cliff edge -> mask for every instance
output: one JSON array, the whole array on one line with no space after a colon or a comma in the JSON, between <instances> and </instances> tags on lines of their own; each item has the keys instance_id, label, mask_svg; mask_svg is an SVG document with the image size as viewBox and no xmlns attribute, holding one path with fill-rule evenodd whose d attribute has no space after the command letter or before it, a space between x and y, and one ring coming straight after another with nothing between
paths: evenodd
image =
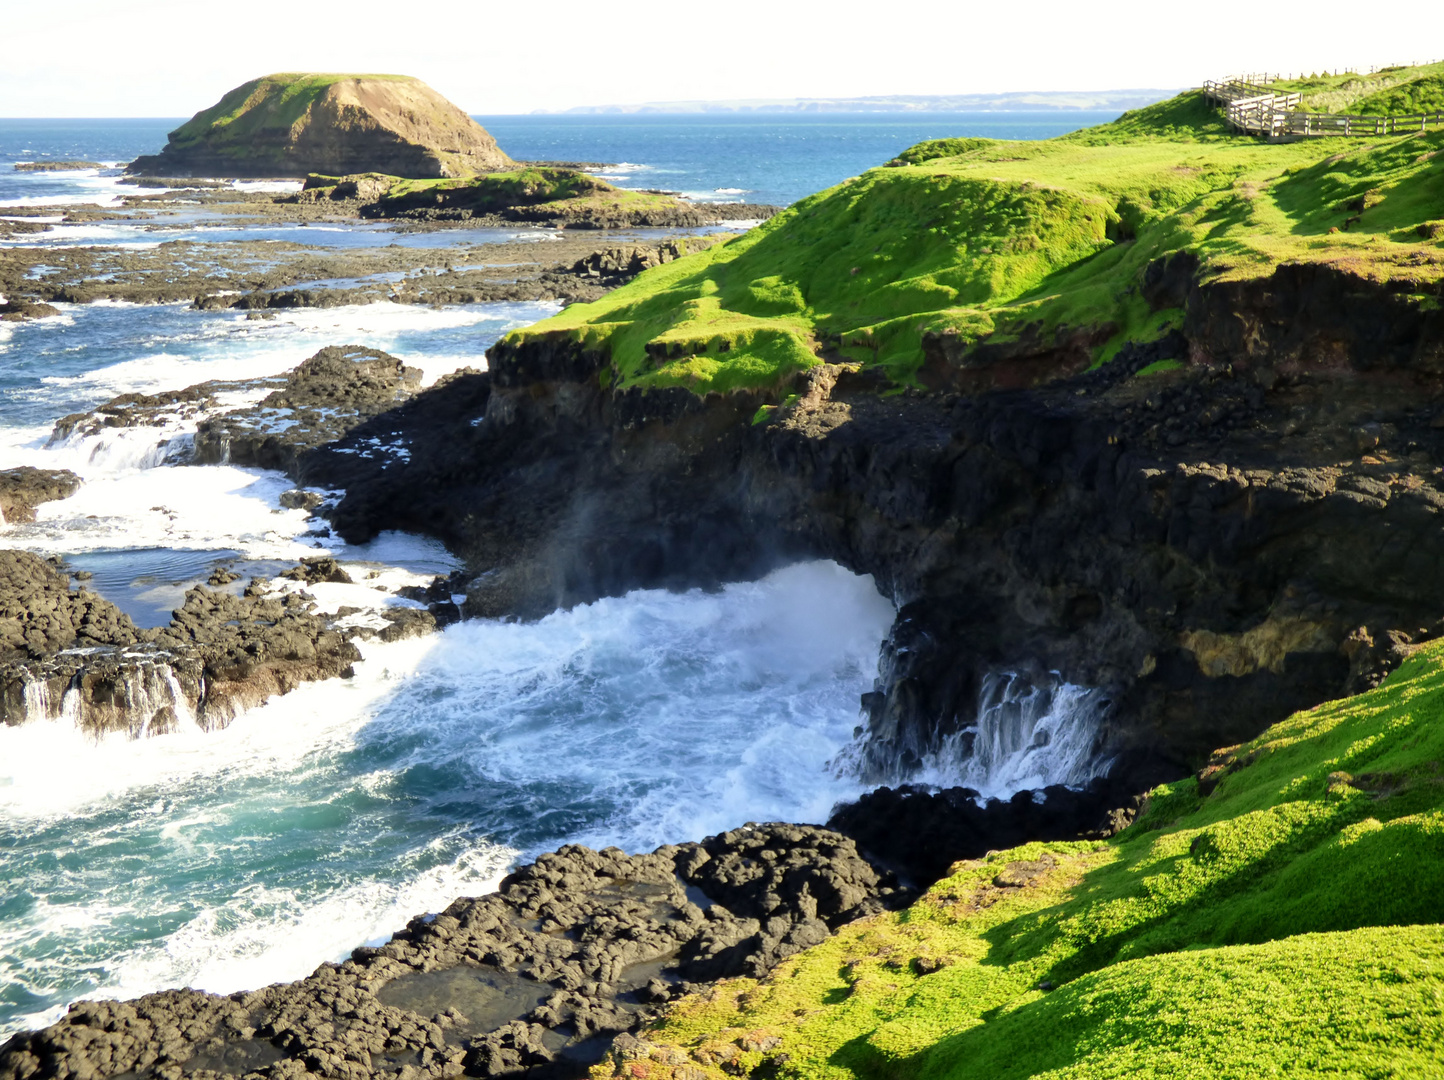
<instances>
[{"instance_id":1,"label":"cliff edge","mask_svg":"<svg viewBox=\"0 0 1444 1080\"><path fill-rule=\"evenodd\" d=\"M459 177L509 168L513 163L484 128L422 81L407 76L293 73L263 76L240 86L175 130L159 154L139 157L126 171L139 175L205 175L235 177L304 177L310 173L342 174L372 171L413 178Z\"/></svg>"}]
</instances>

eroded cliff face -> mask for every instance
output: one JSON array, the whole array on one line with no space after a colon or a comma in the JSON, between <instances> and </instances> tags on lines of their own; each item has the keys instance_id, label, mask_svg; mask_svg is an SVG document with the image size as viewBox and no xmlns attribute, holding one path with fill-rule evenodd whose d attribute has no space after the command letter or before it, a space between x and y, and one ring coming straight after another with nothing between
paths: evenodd
<instances>
[{"instance_id":1,"label":"eroded cliff face","mask_svg":"<svg viewBox=\"0 0 1444 1080\"><path fill-rule=\"evenodd\" d=\"M467 596L470 614L534 614L633 587L694 585L754 574L795 557L827 557L871 575L900 608L866 712L861 768L876 779L902 780L943 739L972 723L980 678L989 671L1052 672L1112 697L1097 755L1146 782L1201 766L1212 749L1248 738L1291 711L1371 685L1443 616L1444 403L1439 398L1440 314L1402 303L1392 290L1318 268L1322 302L1304 274L1286 267L1266 282L1199 287L1187 266L1160 266L1152 275L1159 305L1185 307L1184 329L1154 343L1128 347L1106 367L1077 373L1070 337L1053 359L1039 352L1030 386L959 393L953 388L888 395L870 373L824 364L775 391L697 397L687 392L604 389L606 359L560 336L492 348L490 373L410 403L408 420L390 416L386 437L410 440L411 462L368 478L355 475L333 521L353 541L387 528L424 528L447 540L479 573ZM963 358L940 371L975 386L978 366ZM1183 370L1138 376L1137 371L1162 358L1187 358ZM759 408L791 393L798 396L752 423ZM1376 334L1407 312L1405 333Z\"/></svg>"}]
</instances>

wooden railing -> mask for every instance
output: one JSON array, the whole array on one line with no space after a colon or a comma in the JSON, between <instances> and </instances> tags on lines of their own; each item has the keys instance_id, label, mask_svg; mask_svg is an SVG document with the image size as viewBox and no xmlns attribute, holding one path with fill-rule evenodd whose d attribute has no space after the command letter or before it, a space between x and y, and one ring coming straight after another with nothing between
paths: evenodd
<instances>
[{"instance_id":1,"label":"wooden railing","mask_svg":"<svg viewBox=\"0 0 1444 1080\"><path fill-rule=\"evenodd\" d=\"M1444 111L1400 116L1369 116L1338 114L1320 114L1297 111L1285 114L1280 134L1313 136L1320 135L1378 136L1426 130L1430 127L1444 126Z\"/></svg>"},{"instance_id":2,"label":"wooden railing","mask_svg":"<svg viewBox=\"0 0 1444 1080\"><path fill-rule=\"evenodd\" d=\"M1267 75L1249 75L1223 80L1206 80L1203 89L1206 99L1224 107L1230 124L1236 131L1273 138L1288 138L1336 135L1347 136L1379 136L1426 130L1431 126L1444 126L1444 111L1398 116L1372 116L1305 112L1301 110L1302 93L1276 93L1267 87L1275 78Z\"/></svg>"}]
</instances>

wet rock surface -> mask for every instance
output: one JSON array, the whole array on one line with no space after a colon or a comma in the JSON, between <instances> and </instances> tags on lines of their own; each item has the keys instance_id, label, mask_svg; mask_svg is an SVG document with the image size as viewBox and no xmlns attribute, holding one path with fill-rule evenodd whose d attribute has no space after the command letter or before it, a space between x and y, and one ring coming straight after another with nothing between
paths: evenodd
<instances>
[{"instance_id":1,"label":"wet rock surface","mask_svg":"<svg viewBox=\"0 0 1444 1080\"><path fill-rule=\"evenodd\" d=\"M15 322L60 316L61 312L52 305L24 300L0 302L0 321ZM7 230L12 234L18 230L13 229Z\"/></svg>"},{"instance_id":2,"label":"wet rock surface","mask_svg":"<svg viewBox=\"0 0 1444 1080\"><path fill-rule=\"evenodd\" d=\"M49 161L17 162L14 166L14 171L21 172L40 172L75 171L106 168L102 163L80 160L57 160Z\"/></svg>"},{"instance_id":3,"label":"wet rock surface","mask_svg":"<svg viewBox=\"0 0 1444 1080\"><path fill-rule=\"evenodd\" d=\"M322 233L309 245L307 227L355 223L364 205L359 189L349 196L319 200L239 190L207 180L146 181L169 190L121 197L122 207L8 207L0 236L45 235L40 244L0 248L0 291L12 306L0 305L0 319L16 320L60 313L51 305L110 299L143 303L190 301L203 310L277 311L383 302L425 304L552 300L593 301L627 276L609 272L605 283L578 263L606 261L602 253L618 246L660 253L672 246L706 243L706 238L638 233L639 228L693 229L717 222L756 218L755 210L688 211L675 221L597 223L579 236L555 231L556 222L415 214L378 229L374 248L329 248ZM87 246L83 239L61 245L44 242L97 223L133 226L160 243L158 247ZM209 227L289 229L289 237L213 242L175 235ZM393 242L408 232L445 232L459 227L497 229L496 235L414 247Z\"/></svg>"},{"instance_id":4,"label":"wet rock surface","mask_svg":"<svg viewBox=\"0 0 1444 1080\"><path fill-rule=\"evenodd\" d=\"M512 873L490 897L458 899L438 915L418 917L381 948L360 948L342 965L324 965L306 980L223 997L187 990L162 992L127 1002L82 1002L50 1029L14 1036L0 1051L0 1080L186 1076L327 1077L580 1077L605 1054L615 1036L644 1024L658 1004L725 976L765 973L788 955L823 940L842 923L909 902L910 895L860 857L850 839L815 826L755 825L640 856L570 845Z\"/></svg>"},{"instance_id":5,"label":"wet rock surface","mask_svg":"<svg viewBox=\"0 0 1444 1080\"><path fill-rule=\"evenodd\" d=\"M1036 791L1021 791L1007 799L982 799L977 791L960 786L940 790L917 786L881 787L837 808L826 826L852 838L868 859L897 873L900 879L921 890L947 875L953 863L1036 841L1105 838L1129 825L1139 809L1138 791L1166 778L1120 768L1111 776L1096 779L1080 790L1056 784Z\"/></svg>"},{"instance_id":6,"label":"wet rock surface","mask_svg":"<svg viewBox=\"0 0 1444 1080\"><path fill-rule=\"evenodd\" d=\"M43 503L68 498L80 489L81 479L69 470L41 469L29 466L0 470L0 516L7 524L35 520L35 508Z\"/></svg>"},{"instance_id":7,"label":"wet rock surface","mask_svg":"<svg viewBox=\"0 0 1444 1080\"><path fill-rule=\"evenodd\" d=\"M393 641L434 631L438 616L406 599L381 608L344 607L328 615L308 592L273 588L266 580L254 579L242 590L227 590L240 576L217 569L206 586L192 587L166 627L139 629L117 606L85 588L71 590L69 577L58 564L21 551L0 551L0 723L11 725L50 720L72 723L94 737L121 731L132 737L165 733L189 723L209 729L224 727L243 710L309 681L348 676L360 656L355 639ZM325 556L306 560L280 577L305 584L349 581L346 570Z\"/></svg>"},{"instance_id":8,"label":"wet rock surface","mask_svg":"<svg viewBox=\"0 0 1444 1080\"><path fill-rule=\"evenodd\" d=\"M227 412L199 423L194 442L195 461L202 464L228 463L274 469L285 473L298 483L307 483L302 461L309 450L333 442L370 417L388 411L419 389L422 372L385 353L360 346L329 346L318 351L287 375L283 384L252 407Z\"/></svg>"},{"instance_id":9,"label":"wet rock surface","mask_svg":"<svg viewBox=\"0 0 1444 1080\"><path fill-rule=\"evenodd\" d=\"M56 565L30 553L12 550L0 550L0 656L6 661L37 658L73 646L127 645L137 640L135 626L113 605L88 590L71 590L69 577Z\"/></svg>"}]
</instances>

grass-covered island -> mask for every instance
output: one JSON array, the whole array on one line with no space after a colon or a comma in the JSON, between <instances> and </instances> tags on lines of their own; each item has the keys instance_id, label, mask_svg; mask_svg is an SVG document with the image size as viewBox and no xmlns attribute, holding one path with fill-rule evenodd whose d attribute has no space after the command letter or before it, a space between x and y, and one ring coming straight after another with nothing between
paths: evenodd
<instances>
[{"instance_id":1,"label":"grass-covered island","mask_svg":"<svg viewBox=\"0 0 1444 1080\"><path fill-rule=\"evenodd\" d=\"M137 159L128 170L134 174L156 176L303 177L312 172L355 173L373 170L409 177L455 177L509 167L512 161L478 123L419 79L401 75L284 73L264 76L238 86L171 133L161 153Z\"/></svg>"},{"instance_id":2,"label":"grass-covered island","mask_svg":"<svg viewBox=\"0 0 1444 1080\"><path fill-rule=\"evenodd\" d=\"M419 79L395 75L289 73L264 76L241 85L173 131L160 153L139 158L126 169L134 177L257 177L306 179L300 202L342 203L346 211L368 217L440 222L488 218L566 228L649 227L696 227L723 221L767 218L776 208L727 203L694 206L664 192L624 190L574 168L513 161L482 126Z\"/></svg>"}]
</instances>

